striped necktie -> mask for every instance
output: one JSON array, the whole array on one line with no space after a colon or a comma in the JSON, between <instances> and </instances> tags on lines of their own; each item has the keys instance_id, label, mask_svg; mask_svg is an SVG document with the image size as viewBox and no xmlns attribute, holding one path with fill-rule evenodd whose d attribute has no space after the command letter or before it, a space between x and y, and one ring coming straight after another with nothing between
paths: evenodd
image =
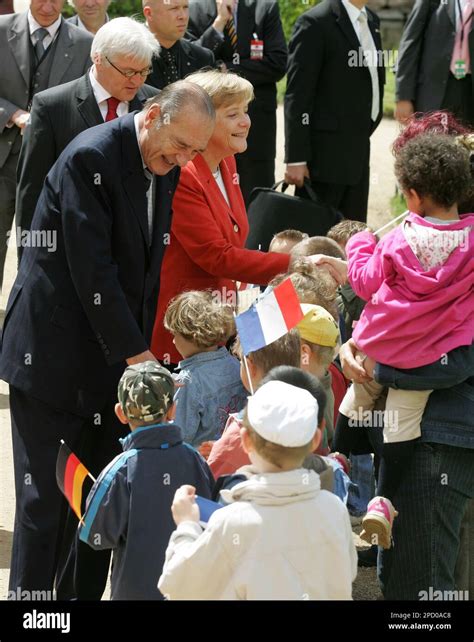
<instances>
[{"instance_id":1,"label":"striped necktie","mask_svg":"<svg viewBox=\"0 0 474 642\"><path fill-rule=\"evenodd\" d=\"M34 46L35 51L38 61L41 61L45 52L46 48L44 46L44 40L49 34L48 30L44 28L38 28L34 33L37 40Z\"/></svg>"},{"instance_id":2,"label":"striped necktie","mask_svg":"<svg viewBox=\"0 0 474 642\"><path fill-rule=\"evenodd\" d=\"M234 53L237 49L237 34L236 32L234 19L235 18L231 17L226 24L224 31L227 35L230 41Z\"/></svg>"}]
</instances>

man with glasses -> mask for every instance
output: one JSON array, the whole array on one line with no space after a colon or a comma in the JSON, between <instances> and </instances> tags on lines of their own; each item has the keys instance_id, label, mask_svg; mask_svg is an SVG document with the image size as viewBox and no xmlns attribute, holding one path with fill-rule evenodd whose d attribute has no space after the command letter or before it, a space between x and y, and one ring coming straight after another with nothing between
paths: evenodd
<instances>
[{"instance_id":1,"label":"man with glasses","mask_svg":"<svg viewBox=\"0 0 474 642\"><path fill-rule=\"evenodd\" d=\"M20 259L23 251L20 233L29 230L37 201L47 174L63 150L73 138L86 129L142 108L144 101L157 93L157 89L143 84L149 74L153 55L159 51L159 45L144 25L129 18L118 18L106 23L97 33L92 43L91 56L93 64L88 73L77 80L62 86L39 93L34 98L31 114L31 123L26 129L18 166L18 181L16 213L18 251Z\"/></svg>"}]
</instances>

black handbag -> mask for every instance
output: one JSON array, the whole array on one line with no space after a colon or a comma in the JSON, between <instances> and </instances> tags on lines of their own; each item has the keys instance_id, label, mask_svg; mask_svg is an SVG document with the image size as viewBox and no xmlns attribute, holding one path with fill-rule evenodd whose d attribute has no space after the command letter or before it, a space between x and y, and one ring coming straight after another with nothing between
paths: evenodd
<instances>
[{"instance_id":1,"label":"black handbag","mask_svg":"<svg viewBox=\"0 0 474 642\"><path fill-rule=\"evenodd\" d=\"M275 234L287 229L295 229L306 233L310 236L325 236L330 228L342 220L342 215L334 208L323 203L312 187L309 180L305 179L303 190L307 198L285 194L288 184L283 181L278 182L271 188L256 188L252 191L247 211L250 229L246 244L247 249L259 249L267 252L271 241ZM282 184L282 193L276 190Z\"/></svg>"}]
</instances>

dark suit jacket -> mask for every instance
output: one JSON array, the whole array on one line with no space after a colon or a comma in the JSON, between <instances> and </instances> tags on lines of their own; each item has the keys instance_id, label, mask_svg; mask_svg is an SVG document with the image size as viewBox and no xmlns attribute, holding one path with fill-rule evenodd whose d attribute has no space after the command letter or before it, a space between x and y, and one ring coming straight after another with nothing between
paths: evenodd
<instances>
[{"instance_id":1,"label":"dark suit jacket","mask_svg":"<svg viewBox=\"0 0 474 642\"><path fill-rule=\"evenodd\" d=\"M30 91L30 40L27 13L0 16L0 167L2 167L11 153L18 153L21 141L20 130L17 126L10 128L5 127L12 115L19 109L27 110ZM92 38L90 34L62 20L56 44L49 83L50 88L78 78L84 74L91 64L90 53Z\"/></svg>"},{"instance_id":2,"label":"dark suit jacket","mask_svg":"<svg viewBox=\"0 0 474 642\"><path fill-rule=\"evenodd\" d=\"M301 15L296 23L289 47L288 81L285 99L285 127L286 163L307 161L313 180L350 185L358 183L369 160L370 146L370 136L382 119L382 103L385 74L383 66L378 69L380 95L380 109L377 121L373 123L371 119L372 91L370 71L362 65L351 65L348 61L357 61L360 44L358 38L341 0L325 0L320 4ZM367 8L369 26L377 49L381 48L378 16Z\"/></svg>"},{"instance_id":3,"label":"dark suit jacket","mask_svg":"<svg viewBox=\"0 0 474 642\"><path fill-rule=\"evenodd\" d=\"M36 205L47 174L66 146L82 131L104 122L89 80L89 72L82 77L69 83L38 93L33 100L30 125L25 129L17 172L17 183L16 224L27 231L30 227ZM140 110L146 100L158 92L155 88L143 85L130 105L130 111Z\"/></svg>"},{"instance_id":4,"label":"dark suit jacket","mask_svg":"<svg viewBox=\"0 0 474 642\"><path fill-rule=\"evenodd\" d=\"M134 125L134 113L87 130L74 139L56 162L45 181L32 224L37 239L44 233L40 246L26 248L9 299L4 323L0 359L0 378L56 408L89 418L116 395L116 386L125 366L125 359L149 348L158 295L161 264L171 221L171 203L181 170L174 168L165 176L156 178L156 202L152 244L149 248L146 190L147 186ZM51 241L48 252L46 230Z\"/></svg>"},{"instance_id":5,"label":"dark suit jacket","mask_svg":"<svg viewBox=\"0 0 474 642\"><path fill-rule=\"evenodd\" d=\"M426 111L437 110L441 108L450 71L451 58L455 41L456 25L455 12L456 0L448 0L437 7L433 0L417 0L405 26L400 43L396 79L396 100L409 100L415 103L415 111ZM472 67L474 61L474 19L469 34L469 48ZM471 74L471 78L474 93L474 74Z\"/></svg>"},{"instance_id":6,"label":"dark suit jacket","mask_svg":"<svg viewBox=\"0 0 474 642\"><path fill-rule=\"evenodd\" d=\"M189 74L208 66L215 67L215 61L214 54L207 49L194 43L181 39L176 44L174 51L177 61L177 65L180 79L184 79ZM167 83L165 79L162 67L165 63L158 56L153 59L152 65L153 69L152 74L147 78L147 83L159 89L163 89Z\"/></svg>"},{"instance_id":7,"label":"dark suit jacket","mask_svg":"<svg viewBox=\"0 0 474 642\"><path fill-rule=\"evenodd\" d=\"M277 97L276 83L285 75L287 59L287 48L280 17L278 3L274 0L239 0L237 15L237 52L240 58L237 65L234 60L234 53L227 39L220 38L212 25L217 14L215 0L190 0L190 18L187 37L212 50L217 60L223 60L228 68L236 71L252 83L255 90L255 100L249 105L249 114L252 121L252 126L249 134L247 156L255 160L266 160L276 158L276 119ZM264 43L264 55L262 60L250 60L250 46L254 32Z\"/></svg>"}]
</instances>

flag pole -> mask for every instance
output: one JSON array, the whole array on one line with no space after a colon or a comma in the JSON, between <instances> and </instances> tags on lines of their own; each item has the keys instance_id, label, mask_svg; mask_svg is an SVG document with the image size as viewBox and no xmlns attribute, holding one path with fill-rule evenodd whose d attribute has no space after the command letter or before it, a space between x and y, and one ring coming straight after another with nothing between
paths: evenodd
<instances>
[{"instance_id":1,"label":"flag pole","mask_svg":"<svg viewBox=\"0 0 474 642\"><path fill-rule=\"evenodd\" d=\"M401 214L384 225L376 231L375 230L374 235L377 235L384 230L403 217L407 216L409 213L408 209Z\"/></svg>"},{"instance_id":2,"label":"flag pole","mask_svg":"<svg viewBox=\"0 0 474 642\"><path fill-rule=\"evenodd\" d=\"M247 359L245 353L243 356L245 368L250 389L251 395L254 395L254 390L253 388L251 376L249 371Z\"/></svg>"},{"instance_id":3,"label":"flag pole","mask_svg":"<svg viewBox=\"0 0 474 642\"><path fill-rule=\"evenodd\" d=\"M87 471L87 474L94 483L96 482L96 479L91 475L89 471ZM61 446L62 445L66 445L63 439L60 439Z\"/></svg>"}]
</instances>

